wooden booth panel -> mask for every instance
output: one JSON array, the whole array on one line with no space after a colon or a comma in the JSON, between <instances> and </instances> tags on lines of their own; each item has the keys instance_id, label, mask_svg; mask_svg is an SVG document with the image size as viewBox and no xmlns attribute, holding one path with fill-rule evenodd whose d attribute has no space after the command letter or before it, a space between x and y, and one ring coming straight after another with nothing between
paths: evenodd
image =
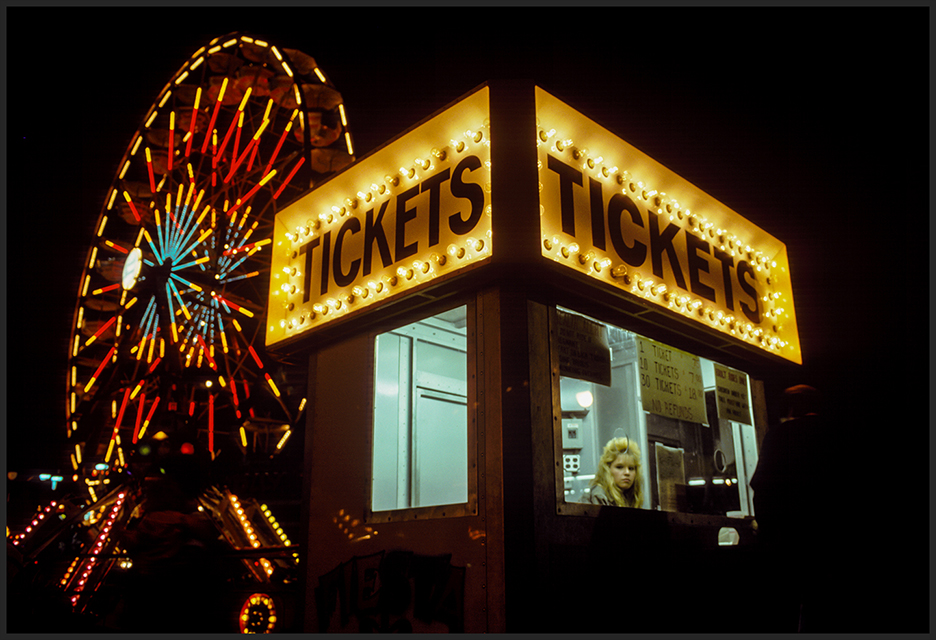
<instances>
[{"instance_id":1,"label":"wooden booth panel","mask_svg":"<svg viewBox=\"0 0 936 640\"><path fill-rule=\"evenodd\" d=\"M468 349L468 503L373 512L371 501L375 368L375 333L351 337L315 351L310 358L310 409L306 458L308 502L308 540L305 611L305 630L311 632L483 632L491 630L490 600L500 600L489 591L498 589L499 577L490 575L488 544L499 544L487 525L485 474L477 462L484 459L483 428L479 428L474 346ZM474 341L473 323L468 342ZM454 473L466 473L456 465ZM472 303L468 313L477 313ZM501 615L492 611L495 621Z\"/></svg>"}]
</instances>

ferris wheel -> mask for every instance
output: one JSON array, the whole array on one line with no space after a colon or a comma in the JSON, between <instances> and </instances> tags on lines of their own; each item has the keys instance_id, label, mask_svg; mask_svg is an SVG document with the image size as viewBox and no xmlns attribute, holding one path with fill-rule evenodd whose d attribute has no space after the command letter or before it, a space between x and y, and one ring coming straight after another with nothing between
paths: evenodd
<instances>
[{"instance_id":1,"label":"ferris wheel","mask_svg":"<svg viewBox=\"0 0 936 640\"><path fill-rule=\"evenodd\" d=\"M312 57L238 32L216 39L196 51L163 88L132 136L104 201L83 266L69 344L66 390L66 426L75 473L98 466L125 466L135 444L158 433L180 433L191 446L215 456L226 447L255 447L260 434L272 454L282 447L305 408L304 372L263 349L274 215L314 185L353 161L353 148L342 98Z\"/></svg>"}]
</instances>

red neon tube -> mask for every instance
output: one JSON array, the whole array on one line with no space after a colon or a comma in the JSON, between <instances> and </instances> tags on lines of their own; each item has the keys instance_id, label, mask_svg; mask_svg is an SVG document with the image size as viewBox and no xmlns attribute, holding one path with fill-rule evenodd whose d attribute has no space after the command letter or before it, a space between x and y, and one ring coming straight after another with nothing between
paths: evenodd
<instances>
[{"instance_id":1,"label":"red neon tube","mask_svg":"<svg viewBox=\"0 0 936 640\"><path fill-rule=\"evenodd\" d=\"M248 345L248 348L250 353L257 364L259 368L263 369L263 364L259 358L252 345Z\"/></svg>"},{"instance_id":2,"label":"red neon tube","mask_svg":"<svg viewBox=\"0 0 936 640\"><path fill-rule=\"evenodd\" d=\"M208 448L213 454L214 436L214 395L209 393L209 411L208 434Z\"/></svg>"},{"instance_id":3,"label":"red neon tube","mask_svg":"<svg viewBox=\"0 0 936 640\"><path fill-rule=\"evenodd\" d=\"M208 143L210 138L210 133L213 131L221 104L222 92L217 101L210 120L203 143L201 151L203 154L206 152Z\"/></svg>"},{"instance_id":4,"label":"red neon tube","mask_svg":"<svg viewBox=\"0 0 936 640\"><path fill-rule=\"evenodd\" d=\"M132 439L132 443L136 444L138 440L145 402L145 393L141 394L134 430Z\"/></svg>"},{"instance_id":5,"label":"red neon tube","mask_svg":"<svg viewBox=\"0 0 936 640\"><path fill-rule=\"evenodd\" d=\"M276 192L273 196L274 200L278 198L286 186L291 180L302 165L305 159L304 155L299 160L295 166L288 175L284 181Z\"/></svg>"},{"instance_id":6,"label":"red neon tube","mask_svg":"<svg viewBox=\"0 0 936 640\"><path fill-rule=\"evenodd\" d=\"M112 441L117 434L121 424L131 391L132 390L128 387L125 391L124 397L119 411L112 436Z\"/></svg>"}]
</instances>

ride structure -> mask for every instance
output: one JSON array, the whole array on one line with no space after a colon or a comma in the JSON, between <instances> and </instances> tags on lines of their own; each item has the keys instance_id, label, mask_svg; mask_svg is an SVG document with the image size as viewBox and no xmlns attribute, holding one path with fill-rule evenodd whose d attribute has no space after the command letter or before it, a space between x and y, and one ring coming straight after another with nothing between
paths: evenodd
<instances>
[{"instance_id":1,"label":"ride structure","mask_svg":"<svg viewBox=\"0 0 936 640\"><path fill-rule=\"evenodd\" d=\"M245 33L231 33L200 47L166 83L131 137L99 213L82 270L69 343L65 426L71 447L67 457L79 492L41 508L25 531L9 532L7 546L32 588L56 587L67 600L73 614L88 614L96 625L108 626L107 584L134 564L121 538L145 510L149 485L142 469L158 459L158 446L211 467L209 488L198 497L198 509L212 521L228 555L243 566L243 574L231 582L250 592L232 602L232 626L244 632L271 631L277 623L275 600L267 593L292 582L298 555L261 496L237 496L231 490L273 493L267 501L282 501L282 489L269 482L244 482L246 468L270 476L272 460L283 458L293 432L305 413L306 368L265 350L264 335L274 217L283 207L354 160L352 140L341 95L311 56ZM252 583L264 586L264 594L243 586Z\"/></svg>"}]
</instances>

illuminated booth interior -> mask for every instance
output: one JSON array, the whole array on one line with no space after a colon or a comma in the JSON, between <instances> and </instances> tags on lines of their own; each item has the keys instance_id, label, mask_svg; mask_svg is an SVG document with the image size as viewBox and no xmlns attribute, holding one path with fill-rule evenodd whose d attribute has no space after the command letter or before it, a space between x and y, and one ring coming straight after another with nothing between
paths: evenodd
<instances>
[{"instance_id":1,"label":"illuminated booth interior","mask_svg":"<svg viewBox=\"0 0 936 640\"><path fill-rule=\"evenodd\" d=\"M786 250L782 243L561 101L531 83L487 83L329 179L276 215L266 339L268 350L308 356L310 378L303 489L305 631L592 631L583 615L602 581L599 559L606 549L626 552L640 588L631 601L649 616L671 612L723 623L744 608L744 594L725 600L690 595L714 577L738 590L752 538L753 505L749 483L767 424L762 379L770 370L801 362ZM602 477L602 450L613 439L623 439L635 468L633 508L589 503Z\"/></svg>"}]
</instances>

